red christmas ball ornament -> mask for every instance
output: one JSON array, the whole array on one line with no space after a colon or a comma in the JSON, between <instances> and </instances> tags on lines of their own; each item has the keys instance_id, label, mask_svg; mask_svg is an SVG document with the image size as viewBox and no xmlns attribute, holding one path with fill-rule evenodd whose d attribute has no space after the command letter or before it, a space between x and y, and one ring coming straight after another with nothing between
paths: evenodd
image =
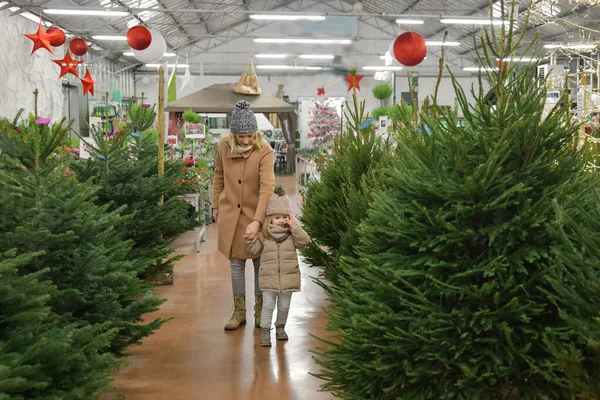
<instances>
[{"instance_id":1,"label":"red christmas ball ornament","mask_svg":"<svg viewBox=\"0 0 600 400\"><path fill-rule=\"evenodd\" d=\"M144 26L139 25L131 28L127 33L127 42L130 47L135 50L141 51L147 49L150 45L152 41L152 36L150 31Z\"/></svg>"},{"instance_id":2,"label":"red christmas ball ornament","mask_svg":"<svg viewBox=\"0 0 600 400\"><path fill-rule=\"evenodd\" d=\"M424 38L419 34L412 32L406 32L401 35L394 41L392 50L393 50L392 56L400 63L406 66L415 66L421 63L425 59L427 52L427 47Z\"/></svg>"},{"instance_id":3,"label":"red christmas ball ornament","mask_svg":"<svg viewBox=\"0 0 600 400\"><path fill-rule=\"evenodd\" d=\"M72 53L78 56L82 56L86 54L88 50L88 45L86 41L84 39L80 38L76 38L72 40L71 41L69 47Z\"/></svg>"},{"instance_id":4,"label":"red christmas ball ornament","mask_svg":"<svg viewBox=\"0 0 600 400\"><path fill-rule=\"evenodd\" d=\"M63 30L55 26L49 28L46 32L47 34L51 36L50 43L52 46L56 47L60 46L64 44L66 40L66 36Z\"/></svg>"}]
</instances>

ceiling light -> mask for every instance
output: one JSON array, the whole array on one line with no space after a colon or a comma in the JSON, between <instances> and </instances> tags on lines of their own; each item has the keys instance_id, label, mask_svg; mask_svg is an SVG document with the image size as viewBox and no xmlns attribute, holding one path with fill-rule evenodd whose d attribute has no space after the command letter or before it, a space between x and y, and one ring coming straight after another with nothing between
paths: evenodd
<instances>
[{"instance_id":1,"label":"ceiling light","mask_svg":"<svg viewBox=\"0 0 600 400\"><path fill-rule=\"evenodd\" d=\"M594 49L598 46L594 44L546 44L543 48L550 49L558 49L556 48L567 49L581 50L590 49Z\"/></svg>"},{"instance_id":2,"label":"ceiling light","mask_svg":"<svg viewBox=\"0 0 600 400\"><path fill-rule=\"evenodd\" d=\"M410 19L396 19L396 23L400 24L411 25L419 25L424 24L424 21L422 20Z\"/></svg>"},{"instance_id":3,"label":"ceiling light","mask_svg":"<svg viewBox=\"0 0 600 400\"><path fill-rule=\"evenodd\" d=\"M372 71L370 70L379 71L398 71L403 69L403 67L397 66L362 66L363 70L367 70Z\"/></svg>"},{"instance_id":4,"label":"ceiling light","mask_svg":"<svg viewBox=\"0 0 600 400\"><path fill-rule=\"evenodd\" d=\"M35 22L39 24L40 20L40 17L33 14L29 12L25 12L19 15L31 21ZM47 21L43 21L43 25L47 27L49 27L53 25L53 24Z\"/></svg>"},{"instance_id":5,"label":"ceiling light","mask_svg":"<svg viewBox=\"0 0 600 400\"><path fill-rule=\"evenodd\" d=\"M334 59L334 55L300 55L299 58L306 59L327 59L329 60Z\"/></svg>"},{"instance_id":6,"label":"ceiling light","mask_svg":"<svg viewBox=\"0 0 600 400\"><path fill-rule=\"evenodd\" d=\"M444 18L439 21L444 24L452 24L475 25L499 25L508 24L508 21L501 20L497 19L492 20L488 19L479 19L457 18Z\"/></svg>"},{"instance_id":7,"label":"ceiling light","mask_svg":"<svg viewBox=\"0 0 600 400\"><path fill-rule=\"evenodd\" d=\"M257 65L256 68L259 69L266 69L287 70L303 70L304 68L305 67L301 67L292 65Z\"/></svg>"},{"instance_id":8,"label":"ceiling light","mask_svg":"<svg viewBox=\"0 0 600 400\"><path fill-rule=\"evenodd\" d=\"M494 68L474 67L466 67L462 69L465 71L471 72L490 71L498 71L498 68Z\"/></svg>"},{"instance_id":9,"label":"ceiling light","mask_svg":"<svg viewBox=\"0 0 600 400\"><path fill-rule=\"evenodd\" d=\"M322 67L316 66L312 66L308 67L308 66L304 68L307 70L322 70Z\"/></svg>"},{"instance_id":10,"label":"ceiling light","mask_svg":"<svg viewBox=\"0 0 600 400\"><path fill-rule=\"evenodd\" d=\"M288 21L303 20L318 21L322 21L326 19L326 17L321 15L276 15L268 14L266 15L254 14L249 16L250 19L263 20L277 20Z\"/></svg>"},{"instance_id":11,"label":"ceiling light","mask_svg":"<svg viewBox=\"0 0 600 400\"><path fill-rule=\"evenodd\" d=\"M351 44L353 40L349 39L320 39L298 38L256 38L253 42L260 43L264 43L287 44Z\"/></svg>"},{"instance_id":12,"label":"ceiling light","mask_svg":"<svg viewBox=\"0 0 600 400\"><path fill-rule=\"evenodd\" d=\"M99 35L95 35L97 36L92 36L92 39L96 40L113 41L126 41L128 37L124 36L111 36Z\"/></svg>"},{"instance_id":13,"label":"ceiling light","mask_svg":"<svg viewBox=\"0 0 600 400\"><path fill-rule=\"evenodd\" d=\"M447 42L439 41L426 41L426 45L429 46L451 46L455 47L456 46L460 46L461 43L460 42L456 42L446 41Z\"/></svg>"},{"instance_id":14,"label":"ceiling light","mask_svg":"<svg viewBox=\"0 0 600 400\"><path fill-rule=\"evenodd\" d=\"M530 57L515 57L509 58L511 57L503 59L506 62L522 62L527 63L533 61L539 61L538 59L534 59ZM496 61L500 61L499 57L498 59L497 57Z\"/></svg>"},{"instance_id":15,"label":"ceiling light","mask_svg":"<svg viewBox=\"0 0 600 400\"><path fill-rule=\"evenodd\" d=\"M133 52L129 51L127 52L123 52L123 55L126 56L130 57L134 57L134 56ZM174 53L164 53L163 57L174 57L177 55Z\"/></svg>"},{"instance_id":16,"label":"ceiling light","mask_svg":"<svg viewBox=\"0 0 600 400\"><path fill-rule=\"evenodd\" d=\"M67 15L90 16L94 16L111 17L113 16L118 17L127 16L130 14L125 11L101 10L72 9L47 9L42 12L47 14L62 15Z\"/></svg>"},{"instance_id":17,"label":"ceiling light","mask_svg":"<svg viewBox=\"0 0 600 400\"><path fill-rule=\"evenodd\" d=\"M284 54L256 54L255 56L256 58L275 59L282 59L287 57L290 55Z\"/></svg>"},{"instance_id":18,"label":"ceiling light","mask_svg":"<svg viewBox=\"0 0 600 400\"><path fill-rule=\"evenodd\" d=\"M187 68L190 66L187 64L167 64L168 68L177 66L179 68ZM164 67L164 64L145 64L145 67L152 68L158 68L162 66Z\"/></svg>"}]
</instances>

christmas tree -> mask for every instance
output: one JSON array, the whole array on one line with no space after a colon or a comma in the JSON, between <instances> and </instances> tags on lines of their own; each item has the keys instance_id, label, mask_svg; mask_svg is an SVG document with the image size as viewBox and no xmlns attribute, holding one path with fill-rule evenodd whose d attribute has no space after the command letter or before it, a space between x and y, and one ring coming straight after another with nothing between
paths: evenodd
<instances>
[{"instance_id":1,"label":"christmas tree","mask_svg":"<svg viewBox=\"0 0 600 400\"><path fill-rule=\"evenodd\" d=\"M339 133L341 124L340 118L335 108L328 103L330 103L326 98L324 89L319 89L317 99L314 103L315 108L312 112L312 118L309 122L309 132L308 137L313 140L315 147L320 148L331 146L335 135Z\"/></svg>"},{"instance_id":2,"label":"christmas tree","mask_svg":"<svg viewBox=\"0 0 600 400\"><path fill-rule=\"evenodd\" d=\"M320 170L321 180L311 181L308 186L308 194L301 218L303 226L313 240L302 252L309 264L324 269L324 276L334 284L338 282L340 273L339 260L343 254L353 254L353 247L359 241L354 229L364 216L370 201L370 193L374 188L373 182L378 181L373 177L378 174L389 153L388 148L382 144L371 125L364 129L360 128L361 123L367 118L364 101L359 103L356 86L354 87L352 107L347 102L344 109L346 128L335 138L332 157ZM356 71L351 69L350 76L356 76Z\"/></svg>"},{"instance_id":3,"label":"christmas tree","mask_svg":"<svg viewBox=\"0 0 600 400\"><path fill-rule=\"evenodd\" d=\"M467 126L457 127L457 114L433 104L422 114L418 130L402 129L398 155L387 172L386 188L373 194L373 203L358 229L360 240L355 257L342 258L345 273L339 289L329 291L333 307L329 325L335 336L319 357L326 389L343 399L489 399L493 400L598 399L600 395L600 312L597 305L600 300L600 206L599 175L588 167L588 157L575 145L579 128L571 123L569 109L557 107L544 119L545 85L535 85L536 65L496 64L496 59L514 57L520 44L512 23L507 32L503 29L484 35L482 60L496 104L491 107L483 90L475 91L476 105L469 104L465 93L454 79L454 86Z\"/></svg>"},{"instance_id":4,"label":"christmas tree","mask_svg":"<svg viewBox=\"0 0 600 400\"><path fill-rule=\"evenodd\" d=\"M91 180L101 187L97 195L97 204L108 206L110 210L119 210L128 217L123 223L114 227L125 238L133 241L133 250L128 257L132 260L147 260L147 268L141 272L141 276L151 281L169 284L173 282L173 265L182 256L170 257L174 250L168 246L182 233L192 228L198 224L195 218L189 215L189 204L176 197L186 193L185 187L175 184L184 178L184 163L180 161L166 162L164 175L158 176L158 144L145 134L152 124L156 115L153 108L134 105L130 110L130 123L121 125L117 131L107 134L97 129L91 130L95 145L90 151L91 158L78 161L73 167L82 181Z\"/></svg>"},{"instance_id":5,"label":"christmas tree","mask_svg":"<svg viewBox=\"0 0 600 400\"><path fill-rule=\"evenodd\" d=\"M48 268L31 274L21 274L20 269L30 264L37 255L36 253L15 255L15 251L0 253L0 399L14 400L31 399L49 400L58 399L97 399L103 393L112 388L109 372L118 366L112 355L102 351L108 345L114 332L100 332L99 327L82 324L65 322L47 306L47 300L54 295L57 289L45 278ZM7 198L12 189L7 190L5 177L0 177L0 205Z\"/></svg>"},{"instance_id":6,"label":"christmas tree","mask_svg":"<svg viewBox=\"0 0 600 400\"><path fill-rule=\"evenodd\" d=\"M0 120L0 146L5 153L0 159L0 169L5 171L7 183L4 187L10 194L0 208L0 252L14 251L18 254L41 253L19 269L21 274L31 274L49 268L45 276L58 288L48 300L48 305L66 323L78 323L83 326L88 325L100 335L110 334L111 338L101 351L121 356L131 344L135 344L161 326L163 319L142 321L144 314L157 310L162 301L151 296L152 287L137 277L148 266L145 260L134 260L130 257L131 243L121 237L115 227L124 225L126 220L118 211L110 211L108 205L95 205L97 188L89 181L79 182L68 167L70 159L55 156L55 150L71 127L62 121L51 126L48 121L31 117L16 127L7 120Z\"/></svg>"}]
</instances>

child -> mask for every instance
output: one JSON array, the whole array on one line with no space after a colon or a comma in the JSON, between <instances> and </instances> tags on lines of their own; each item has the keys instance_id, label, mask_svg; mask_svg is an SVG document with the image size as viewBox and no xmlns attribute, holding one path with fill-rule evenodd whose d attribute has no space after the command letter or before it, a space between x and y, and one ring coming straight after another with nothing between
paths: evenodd
<instances>
[{"instance_id":1,"label":"child","mask_svg":"<svg viewBox=\"0 0 600 400\"><path fill-rule=\"evenodd\" d=\"M310 239L306 233L296 222L291 212L288 199L283 188L278 186L269 201L265 220L261 232L255 240L245 242L248 254L257 254L262 251L259 275L259 286L263 293L263 303L261 321L261 338L260 345L264 347L271 346L271 327L273 311L277 302L276 335L277 340L287 340L288 338L284 328L289 311L292 293L300 291L301 281L300 271L296 249L303 248L309 243Z\"/></svg>"}]
</instances>

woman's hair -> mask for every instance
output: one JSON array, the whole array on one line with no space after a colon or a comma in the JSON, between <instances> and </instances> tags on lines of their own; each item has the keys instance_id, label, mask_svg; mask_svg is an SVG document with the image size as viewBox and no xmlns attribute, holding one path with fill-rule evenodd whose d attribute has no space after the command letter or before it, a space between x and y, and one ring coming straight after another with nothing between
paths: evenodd
<instances>
[{"instance_id":1,"label":"woman's hair","mask_svg":"<svg viewBox=\"0 0 600 400\"><path fill-rule=\"evenodd\" d=\"M266 142L261 132L257 131L256 133L255 131L255 139L252 148L259 151ZM232 153L237 153L236 148L240 145L238 145L235 137L236 135L230 132L227 137L227 142L230 148Z\"/></svg>"},{"instance_id":2,"label":"woman's hair","mask_svg":"<svg viewBox=\"0 0 600 400\"><path fill-rule=\"evenodd\" d=\"M269 230L269 226L270 226L272 222L273 216L267 216L264 221L262 227L262 231L263 235L266 240L273 240Z\"/></svg>"}]
</instances>

